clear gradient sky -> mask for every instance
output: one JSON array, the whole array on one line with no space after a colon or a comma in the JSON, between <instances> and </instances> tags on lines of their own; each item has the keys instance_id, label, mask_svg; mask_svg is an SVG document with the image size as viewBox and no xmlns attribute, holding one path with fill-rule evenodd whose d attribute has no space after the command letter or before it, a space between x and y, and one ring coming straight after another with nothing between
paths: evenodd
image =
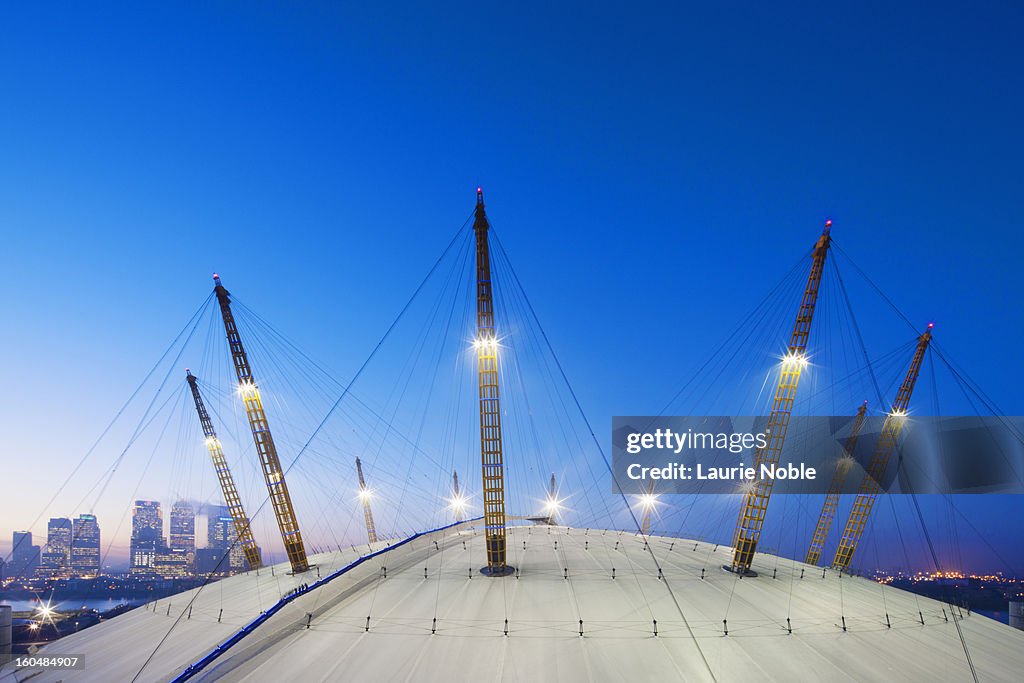
<instances>
[{"instance_id":1,"label":"clear gradient sky","mask_svg":"<svg viewBox=\"0 0 1024 683\"><path fill-rule=\"evenodd\" d=\"M490 212L593 423L606 426L611 415L657 412L709 350L812 243L824 217L834 218L836 238L911 318L937 321L942 341L1006 413L1022 414L1020 280L1024 148L1021 32L1024 10L1013 3L860 4L849 8L729 3L604 4L393 3L376 12L348 3L213 3L192 5L113 4L9 5L0 24L0 230L3 236L0 425L3 433L0 550L6 549L12 529L24 527L202 299L215 269L264 315L342 376L351 376L471 207L476 185L485 186ZM974 519L1001 547L1020 546L1022 525L1002 522L1019 504L1002 500L972 502ZM868 341L886 350L907 337L875 300L860 310ZM654 340L671 343L671 358L648 352Z\"/></svg>"}]
</instances>

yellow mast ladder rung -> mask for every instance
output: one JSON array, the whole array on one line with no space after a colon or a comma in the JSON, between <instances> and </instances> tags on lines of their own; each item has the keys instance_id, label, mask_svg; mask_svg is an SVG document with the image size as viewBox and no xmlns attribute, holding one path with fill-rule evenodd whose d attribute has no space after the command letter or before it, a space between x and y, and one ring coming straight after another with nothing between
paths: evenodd
<instances>
[{"instance_id":1,"label":"yellow mast ladder rung","mask_svg":"<svg viewBox=\"0 0 1024 683\"><path fill-rule=\"evenodd\" d=\"M207 447L217 475L225 502L234 525L236 535L249 569L258 569L261 565L259 550L253 537L249 520L245 513L243 506L211 419L206 409L195 377L186 369L187 378L203 431Z\"/></svg>"},{"instance_id":2,"label":"yellow mast ladder rung","mask_svg":"<svg viewBox=\"0 0 1024 683\"><path fill-rule=\"evenodd\" d=\"M776 465L781 455L802 370L806 363L806 349L830 241L831 220L827 220L813 251L811 269L791 335L787 355L783 360L778 383L767 423L768 443L755 451L753 467L760 473L762 465ZM774 479L756 480L744 499L733 538L734 553L731 565L726 568L742 576L750 573L750 569L759 540L772 490Z\"/></svg>"},{"instance_id":3,"label":"yellow mast ladder rung","mask_svg":"<svg viewBox=\"0 0 1024 683\"><path fill-rule=\"evenodd\" d=\"M919 338L908 370L889 414L884 422L880 436L859 492L855 500L834 557L833 568L847 571L861 539L887 469L888 464L906 420L907 410L927 349L932 338L933 324L929 323L925 331Z\"/></svg>"},{"instance_id":4,"label":"yellow mast ladder rung","mask_svg":"<svg viewBox=\"0 0 1024 683\"><path fill-rule=\"evenodd\" d=\"M805 560L806 564L817 565L825 543L828 537L838 504L841 489L852 463L852 459L866 414L867 404L866 399L858 410L856 414L854 423L843 447L844 454L837 463L832 480L823 505Z\"/></svg>"},{"instance_id":5,"label":"yellow mast ladder rung","mask_svg":"<svg viewBox=\"0 0 1024 683\"><path fill-rule=\"evenodd\" d=\"M300 573L309 569L305 548L275 444L262 403L259 391L252 373L230 305L230 294L223 286L218 275L214 273L215 291L218 300L231 353L255 446L262 467L272 506L289 562L293 573Z\"/></svg>"},{"instance_id":6,"label":"yellow mast ladder rung","mask_svg":"<svg viewBox=\"0 0 1024 683\"><path fill-rule=\"evenodd\" d=\"M474 345L477 351L483 494L485 538L487 566L482 572L491 576L506 576L514 570L507 565L506 546L506 525L503 454L497 350L498 342L495 329L488 237L489 224L485 212L482 190L478 187L474 224L476 242L477 308L478 335Z\"/></svg>"}]
</instances>

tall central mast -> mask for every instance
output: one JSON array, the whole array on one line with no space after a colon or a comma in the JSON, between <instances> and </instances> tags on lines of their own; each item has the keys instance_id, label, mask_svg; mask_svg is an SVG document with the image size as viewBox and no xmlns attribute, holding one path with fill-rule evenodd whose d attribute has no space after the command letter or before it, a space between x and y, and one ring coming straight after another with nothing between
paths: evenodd
<instances>
[{"instance_id":1,"label":"tall central mast","mask_svg":"<svg viewBox=\"0 0 1024 683\"><path fill-rule=\"evenodd\" d=\"M498 343L495 327L488 236L489 224L486 216L482 190L478 187L474 226L476 241L477 305L477 337L474 343L478 358L478 372L484 519L487 565L483 572L492 576L505 576L512 570L506 563L506 525L502 437L499 392Z\"/></svg>"},{"instance_id":2,"label":"tall central mast","mask_svg":"<svg viewBox=\"0 0 1024 683\"><path fill-rule=\"evenodd\" d=\"M230 295L221 282L219 276L214 274L215 291L221 310L225 329L239 385L239 392L243 399L256 450L259 456L270 498L288 558L293 572L298 573L308 570L309 566L301 534L276 448L258 390L230 305Z\"/></svg>"},{"instance_id":3,"label":"tall central mast","mask_svg":"<svg viewBox=\"0 0 1024 683\"><path fill-rule=\"evenodd\" d=\"M249 520L246 514L220 443L200 393L196 378L186 369L187 378L203 431L207 447L235 528L237 539L241 546L249 569L258 569L261 565L259 550L253 537Z\"/></svg>"},{"instance_id":4,"label":"tall central mast","mask_svg":"<svg viewBox=\"0 0 1024 683\"><path fill-rule=\"evenodd\" d=\"M777 465L783 447L802 370L807 365L806 350L830 241L831 220L828 220L814 249L811 269L792 332L787 354L783 361L767 425L767 447L756 449L753 468L760 473L762 465ZM734 554L730 570L742 575L749 573L764 522L772 490L774 479L757 479L746 496L738 520L734 538Z\"/></svg>"}]
</instances>

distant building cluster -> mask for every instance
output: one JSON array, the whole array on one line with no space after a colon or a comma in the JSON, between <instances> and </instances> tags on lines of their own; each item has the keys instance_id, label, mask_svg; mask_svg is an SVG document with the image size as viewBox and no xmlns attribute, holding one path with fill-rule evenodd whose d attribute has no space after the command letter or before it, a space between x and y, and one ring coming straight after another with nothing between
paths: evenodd
<instances>
[{"instance_id":1,"label":"distant building cluster","mask_svg":"<svg viewBox=\"0 0 1024 683\"><path fill-rule=\"evenodd\" d=\"M11 560L3 569L3 579L29 579L37 576L50 578L93 577L99 575L101 554L100 545L100 530L95 515L83 514L74 520L66 518L53 518L49 521L45 549L33 543L32 531L17 531L13 532Z\"/></svg>"},{"instance_id":2,"label":"distant building cluster","mask_svg":"<svg viewBox=\"0 0 1024 683\"><path fill-rule=\"evenodd\" d=\"M179 501L171 507L168 536L164 535L164 521L159 501L137 500L134 507L130 555L130 572L134 575L149 576L168 579L200 575L227 575L245 570L244 556L236 541L235 525L227 507L221 506L209 506L206 511L207 523L207 544L205 548L196 548L196 512L190 503Z\"/></svg>"},{"instance_id":3,"label":"distant building cluster","mask_svg":"<svg viewBox=\"0 0 1024 683\"><path fill-rule=\"evenodd\" d=\"M246 570L244 557L229 510L224 506L208 506L206 510L207 528L207 546L197 549L196 536L196 511L189 502L179 501L171 506L169 524L169 534L165 534L164 516L159 501L135 500L133 510L129 557L129 574L136 578L173 579L200 576L225 576ZM5 564L0 560L0 580L59 579L93 578L101 575L101 535L97 518L91 514L81 514L77 519L53 518L49 520L45 546L34 544L32 531L14 531L10 560Z\"/></svg>"}]
</instances>

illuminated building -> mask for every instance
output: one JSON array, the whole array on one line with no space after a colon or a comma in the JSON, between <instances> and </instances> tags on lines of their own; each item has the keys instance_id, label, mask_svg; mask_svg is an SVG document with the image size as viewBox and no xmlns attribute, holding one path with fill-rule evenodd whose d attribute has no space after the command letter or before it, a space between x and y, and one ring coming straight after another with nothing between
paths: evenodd
<instances>
[{"instance_id":1,"label":"illuminated building","mask_svg":"<svg viewBox=\"0 0 1024 683\"><path fill-rule=\"evenodd\" d=\"M208 535L208 548L229 551L227 572L245 571L245 557L241 544L237 543L237 536L232 516L228 507L224 506L210 506L207 513Z\"/></svg>"},{"instance_id":2,"label":"illuminated building","mask_svg":"<svg viewBox=\"0 0 1024 683\"><path fill-rule=\"evenodd\" d=\"M96 516L91 514L81 514L73 523L73 531L71 551L71 569L74 574L85 577L98 575L100 568L100 529Z\"/></svg>"},{"instance_id":3,"label":"illuminated building","mask_svg":"<svg viewBox=\"0 0 1024 683\"><path fill-rule=\"evenodd\" d=\"M48 525L46 546L42 556L41 572L51 576L64 576L71 570L71 551L73 532L73 525L71 520L67 518L50 518Z\"/></svg>"},{"instance_id":4,"label":"illuminated building","mask_svg":"<svg viewBox=\"0 0 1024 683\"><path fill-rule=\"evenodd\" d=\"M152 567L157 553L167 546L163 534L163 520L159 501L136 500L133 513L132 524L132 532L130 546L130 564L132 571L140 570Z\"/></svg>"},{"instance_id":5,"label":"illuminated building","mask_svg":"<svg viewBox=\"0 0 1024 683\"><path fill-rule=\"evenodd\" d=\"M7 571L10 576L18 578L31 578L39 567L40 563L40 547L32 544L32 533L28 531L14 531L13 535L11 559L10 565Z\"/></svg>"},{"instance_id":6,"label":"illuminated building","mask_svg":"<svg viewBox=\"0 0 1024 683\"><path fill-rule=\"evenodd\" d=\"M187 553L193 553L195 549L195 512L191 504L180 500L172 506L170 521L169 549L183 551Z\"/></svg>"}]
</instances>

